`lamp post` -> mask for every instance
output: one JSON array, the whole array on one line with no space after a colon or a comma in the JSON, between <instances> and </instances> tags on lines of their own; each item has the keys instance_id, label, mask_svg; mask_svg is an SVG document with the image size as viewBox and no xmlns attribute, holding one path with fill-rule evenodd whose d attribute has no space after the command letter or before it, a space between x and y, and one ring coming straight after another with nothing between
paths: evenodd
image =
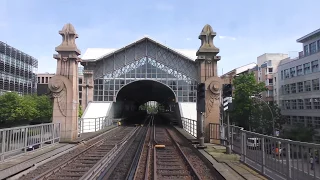
<instances>
[{"instance_id":1,"label":"lamp post","mask_svg":"<svg viewBox=\"0 0 320 180\"><path fill-rule=\"evenodd\" d=\"M275 127L274 116L271 108L268 103L261 98L255 96L251 96L251 98L255 98L261 101L266 104L270 111L272 116L272 124L273 132L273 136L275 136Z\"/></svg>"}]
</instances>

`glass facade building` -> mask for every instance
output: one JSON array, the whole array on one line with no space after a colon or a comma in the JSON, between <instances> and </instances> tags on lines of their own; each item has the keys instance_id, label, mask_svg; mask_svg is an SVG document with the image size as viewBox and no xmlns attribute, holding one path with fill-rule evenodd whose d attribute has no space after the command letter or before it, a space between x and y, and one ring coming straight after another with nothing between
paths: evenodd
<instances>
[{"instance_id":1,"label":"glass facade building","mask_svg":"<svg viewBox=\"0 0 320 180\"><path fill-rule=\"evenodd\" d=\"M105 74L103 78L96 79L94 83L94 101L113 101L120 89L127 84L136 81L143 80L147 79L156 81L166 85L171 88L177 98L178 102L196 102L196 91L197 81L194 79L188 77L168 66L156 61L151 58L144 57L128 65L118 69L111 73Z\"/></svg>"},{"instance_id":2,"label":"glass facade building","mask_svg":"<svg viewBox=\"0 0 320 180\"><path fill-rule=\"evenodd\" d=\"M32 94L37 92L36 85L37 81L37 77L36 73L38 66L38 60L29 55L22 52L12 47L5 43L0 41L0 95L8 91L16 92L21 95L28 94Z\"/></svg>"}]
</instances>

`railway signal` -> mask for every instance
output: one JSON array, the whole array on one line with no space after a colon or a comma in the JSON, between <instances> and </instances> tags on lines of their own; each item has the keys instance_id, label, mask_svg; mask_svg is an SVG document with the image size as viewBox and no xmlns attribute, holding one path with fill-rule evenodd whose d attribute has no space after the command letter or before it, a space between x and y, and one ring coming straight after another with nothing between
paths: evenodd
<instances>
[{"instance_id":1,"label":"railway signal","mask_svg":"<svg viewBox=\"0 0 320 180\"><path fill-rule=\"evenodd\" d=\"M233 109L232 106L232 85L230 84L223 84L223 89L222 87L223 93L222 92L223 101L223 105L224 111L231 111Z\"/></svg>"},{"instance_id":2,"label":"railway signal","mask_svg":"<svg viewBox=\"0 0 320 180\"><path fill-rule=\"evenodd\" d=\"M197 89L197 110L201 112L205 112L205 94L206 90L205 87L205 83L199 83Z\"/></svg>"}]
</instances>

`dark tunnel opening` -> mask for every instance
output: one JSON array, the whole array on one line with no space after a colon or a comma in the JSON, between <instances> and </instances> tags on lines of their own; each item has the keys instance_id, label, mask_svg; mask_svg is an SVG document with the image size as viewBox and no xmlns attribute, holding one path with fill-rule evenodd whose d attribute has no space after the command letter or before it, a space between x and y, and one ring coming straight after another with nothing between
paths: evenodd
<instances>
[{"instance_id":1,"label":"dark tunnel opening","mask_svg":"<svg viewBox=\"0 0 320 180\"><path fill-rule=\"evenodd\" d=\"M146 110L141 110L140 106L145 104L151 101L157 102L157 116L162 117L161 119L169 119L167 120L161 120L161 124L167 123L171 123L174 121L177 125L177 119L179 119L180 114L178 106L176 102L176 96L172 89L166 85L156 81L150 80L139 80L126 85L120 89L117 95L116 99L116 103L119 107L116 113L118 116L125 117L126 121L122 122L125 124L142 124L147 114Z\"/></svg>"}]
</instances>

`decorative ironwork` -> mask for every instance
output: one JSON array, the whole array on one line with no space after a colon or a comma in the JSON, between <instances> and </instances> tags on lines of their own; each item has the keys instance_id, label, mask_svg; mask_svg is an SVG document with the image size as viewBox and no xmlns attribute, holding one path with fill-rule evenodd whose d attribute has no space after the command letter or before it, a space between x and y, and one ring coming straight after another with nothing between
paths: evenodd
<instances>
[{"instance_id":1,"label":"decorative ironwork","mask_svg":"<svg viewBox=\"0 0 320 180\"><path fill-rule=\"evenodd\" d=\"M163 47L147 39L146 39L131 46L95 62L96 64L94 70L94 101L114 101L119 90L125 85L135 81L148 79L160 82L170 87L173 91L178 99L179 102L196 102L197 69L195 62L181 55ZM87 66L86 69L92 68L94 66Z\"/></svg>"}]
</instances>

